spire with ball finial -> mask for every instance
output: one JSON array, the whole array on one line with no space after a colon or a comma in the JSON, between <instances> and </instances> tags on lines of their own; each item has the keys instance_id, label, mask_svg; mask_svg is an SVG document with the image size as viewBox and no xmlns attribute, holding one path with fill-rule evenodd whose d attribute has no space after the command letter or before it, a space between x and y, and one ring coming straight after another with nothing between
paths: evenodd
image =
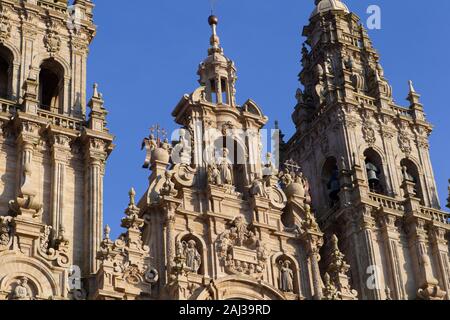
<instances>
[{"instance_id":1,"label":"spire with ball finial","mask_svg":"<svg viewBox=\"0 0 450 320\"><path fill-rule=\"evenodd\" d=\"M217 16L213 15L212 15L208 17L208 22L212 29L212 35L210 41L211 48L210 49L210 55L214 52L218 52L222 53L222 51L220 47L220 39L218 35L217 34L217 26L219 21Z\"/></svg>"}]
</instances>

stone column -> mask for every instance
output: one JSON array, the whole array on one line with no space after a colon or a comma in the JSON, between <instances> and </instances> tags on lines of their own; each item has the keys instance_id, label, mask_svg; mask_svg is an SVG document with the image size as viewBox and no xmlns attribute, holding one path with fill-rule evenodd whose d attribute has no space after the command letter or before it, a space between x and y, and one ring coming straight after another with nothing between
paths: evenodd
<instances>
[{"instance_id":1,"label":"stone column","mask_svg":"<svg viewBox=\"0 0 450 320\"><path fill-rule=\"evenodd\" d=\"M16 62L13 63L12 72L12 76L11 99L15 101L17 101L21 98L22 94L21 93L21 89L19 80L20 76L20 63Z\"/></svg>"},{"instance_id":2,"label":"stone column","mask_svg":"<svg viewBox=\"0 0 450 320\"><path fill-rule=\"evenodd\" d=\"M97 261L96 256L102 240L103 218L103 187L104 165L107 156L105 150L105 142L95 138L90 140L90 144L86 156L85 190L86 229L87 235L86 239L87 243L88 266L87 271L90 274L95 273L98 269L99 265L99 261Z\"/></svg>"},{"instance_id":3,"label":"stone column","mask_svg":"<svg viewBox=\"0 0 450 320\"><path fill-rule=\"evenodd\" d=\"M390 289L393 294L393 298L397 300L405 300L405 287L401 275L401 271L398 258L398 248L399 234L397 230L396 225L397 217L390 214L386 213L381 217L382 229L382 235L385 248L388 265L388 272L391 277L393 287L389 287L389 283L386 283L386 290Z\"/></svg>"},{"instance_id":4,"label":"stone column","mask_svg":"<svg viewBox=\"0 0 450 320\"><path fill-rule=\"evenodd\" d=\"M220 76L216 77L216 88L217 100L217 104L221 104L224 103L222 97L221 77Z\"/></svg>"},{"instance_id":5,"label":"stone column","mask_svg":"<svg viewBox=\"0 0 450 320\"><path fill-rule=\"evenodd\" d=\"M17 145L19 153L18 161L17 174L17 187L18 189L22 186L24 177L23 175L23 171L26 164L32 164L34 151L40 140L39 133L40 126L38 124L28 121L24 121L21 123L22 131L17 140Z\"/></svg>"},{"instance_id":6,"label":"stone column","mask_svg":"<svg viewBox=\"0 0 450 320\"><path fill-rule=\"evenodd\" d=\"M360 222L359 243L363 244L363 254L366 261L363 265L363 270L365 267L367 272L367 268L371 266L377 266L374 249L373 230L375 222L371 214L372 208L364 206L361 211ZM366 292L366 296L370 299L375 300L381 300L382 298L379 289L370 290L366 287L364 282L362 285Z\"/></svg>"},{"instance_id":7,"label":"stone column","mask_svg":"<svg viewBox=\"0 0 450 320\"><path fill-rule=\"evenodd\" d=\"M440 278L440 282L443 286L443 290L446 291L446 299L450 301L450 285L449 287L450 279L450 271L448 249L448 243L445 238L447 232L444 228L437 226L432 226L430 231L431 241L433 253L437 262L438 266L439 274Z\"/></svg>"},{"instance_id":8,"label":"stone column","mask_svg":"<svg viewBox=\"0 0 450 320\"><path fill-rule=\"evenodd\" d=\"M308 233L306 241L306 247L308 255L308 263L311 268L311 273L313 289L313 300L322 300L322 284L320 270L319 265L320 257L319 253L320 249L323 244L323 239L321 235Z\"/></svg>"},{"instance_id":9,"label":"stone column","mask_svg":"<svg viewBox=\"0 0 450 320\"><path fill-rule=\"evenodd\" d=\"M167 265L168 275L167 280L169 280L170 274L172 270L174 264L175 254L175 224L176 220L175 215L172 211L171 208L166 208L170 211L167 214L167 218L165 224L166 224L166 228L167 234L166 233L167 241L166 239L167 243L166 253L168 258L167 259Z\"/></svg>"},{"instance_id":10,"label":"stone column","mask_svg":"<svg viewBox=\"0 0 450 320\"><path fill-rule=\"evenodd\" d=\"M446 294L438 287L439 281L434 278L432 270L431 261L428 253L427 232L425 228L426 221L419 217L415 217L412 213L407 216L407 226L409 241L410 254L413 262L416 282L418 289L418 298L426 300L432 300L441 298Z\"/></svg>"},{"instance_id":11,"label":"stone column","mask_svg":"<svg viewBox=\"0 0 450 320\"><path fill-rule=\"evenodd\" d=\"M70 137L60 134L53 135L52 158L52 178L51 201L51 215L52 219L51 222L55 238L59 236L60 229L64 226L64 197L66 169L67 164L71 150L70 145Z\"/></svg>"}]
</instances>

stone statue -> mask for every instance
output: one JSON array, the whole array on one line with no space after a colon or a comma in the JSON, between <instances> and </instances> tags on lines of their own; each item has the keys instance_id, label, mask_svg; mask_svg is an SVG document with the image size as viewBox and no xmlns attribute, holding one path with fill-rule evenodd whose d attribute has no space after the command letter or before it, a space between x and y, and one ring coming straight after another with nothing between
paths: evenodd
<instances>
[{"instance_id":1,"label":"stone statue","mask_svg":"<svg viewBox=\"0 0 450 320\"><path fill-rule=\"evenodd\" d=\"M175 185L172 181L172 177L173 175L170 171L166 171L165 174L165 181L162 187L161 192L162 195L168 195L166 196L172 195L176 195L177 193L177 191L175 189Z\"/></svg>"},{"instance_id":2,"label":"stone statue","mask_svg":"<svg viewBox=\"0 0 450 320\"><path fill-rule=\"evenodd\" d=\"M142 144L142 149L145 149L146 151L146 155L143 167L145 168L149 168L151 163L152 153L154 150L158 148L158 144L153 134L151 134L149 138L145 138Z\"/></svg>"},{"instance_id":3,"label":"stone statue","mask_svg":"<svg viewBox=\"0 0 450 320\"><path fill-rule=\"evenodd\" d=\"M182 242L181 241L177 241L176 246L176 250L175 254L176 258L180 259L184 259L185 258L184 253L184 246Z\"/></svg>"},{"instance_id":4,"label":"stone statue","mask_svg":"<svg viewBox=\"0 0 450 320\"><path fill-rule=\"evenodd\" d=\"M272 153L268 152L266 155L266 162L263 167L263 176L272 176L276 171L275 166L272 160Z\"/></svg>"},{"instance_id":5,"label":"stone statue","mask_svg":"<svg viewBox=\"0 0 450 320\"><path fill-rule=\"evenodd\" d=\"M296 98L298 104L304 104L304 98L302 90L299 87L296 92L295 98Z\"/></svg>"},{"instance_id":6,"label":"stone statue","mask_svg":"<svg viewBox=\"0 0 450 320\"><path fill-rule=\"evenodd\" d=\"M184 253L186 260L186 269L192 272L197 273L198 273L199 270L201 265L201 256L197 249L197 245L195 241L194 240L190 240L186 245L186 243L182 246L184 246Z\"/></svg>"},{"instance_id":7,"label":"stone statue","mask_svg":"<svg viewBox=\"0 0 450 320\"><path fill-rule=\"evenodd\" d=\"M212 164L211 163L208 167L208 182L213 185L220 185L221 183L221 176L220 171L217 166L214 159L212 163Z\"/></svg>"},{"instance_id":8,"label":"stone statue","mask_svg":"<svg viewBox=\"0 0 450 320\"><path fill-rule=\"evenodd\" d=\"M414 180L415 180L413 176L408 172L408 169L405 165L404 167L403 165L402 170L404 181L415 182Z\"/></svg>"},{"instance_id":9,"label":"stone statue","mask_svg":"<svg viewBox=\"0 0 450 320\"><path fill-rule=\"evenodd\" d=\"M49 248L50 236L51 236L52 228L51 226L45 226L43 230L43 232L41 232L40 239L40 245L42 252L47 253Z\"/></svg>"},{"instance_id":10,"label":"stone statue","mask_svg":"<svg viewBox=\"0 0 450 320\"><path fill-rule=\"evenodd\" d=\"M110 236L111 230L110 226L107 224L104 228L104 239L106 240L110 240Z\"/></svg>"},{"instance_id":11,"label":"stone statue","mask_svg":"<svg viewBox=\"0 0 450 320\"><path fill-rule=\"evenodd\" d=\"M253 181L252 185L250 189L250 194L251 196L268 197L268 194L266 190L265 182L262 178L258 178L255 174L255 178Z\"/></svg>"},{"instance_id":12,"label":"stone statue","mask_svg":"<svg viewBox=\"0 0 450 320\"><path fill-rule=\"evenodd\" d=\"M218 166L220 173L220 179L221 185L232 185L233 183L233 178L232 165L230 160L228 159L229 151L227 148L223 148L222 151L222 155L218 160Z\"/></svg>"},{"instance_id":13,"label":"stone statue","mask_svg":"<svg viewBox=\"0 0 450 320\"><path fill-rule=\"evenodd\" d=\"M180 129L179 131L180 137L180 144L181 148L182 156L187 155L191 156L190 155L192 149L191 147L190 134L188 130L184 129Z\"/></svg>"},{"instance_id":14,"label":"stone statue","mask_svg":"<svg viewBox=\"0 0 450 320\"><path fill-rule=\"evenodd\" d=\"M234 222L234 226L235 226L234 231L236 238L238 247L239 246L243 246L245 241L246 240L247 240L248 229L247 225L242 217L237 217Z\"/></svg>"},{"instance_id":15,"label":"stone statue","mask_svg":"<svg viewBox=\"0 0 450 320\"><path fill-rule=\"evenodd\" d=\"M293 293L294 291L294 274L292 269L291 268L291 263L288 259L284 261L280 261L280 290L283 292L289 293Z\"/></svg>"},{"instance_id":16,"label":"stone statue","mask_svg":"<svg viewBox=\"0 0 450 320\"><path fill-rule=\"evenodd\" d=\"M0 217L0 246L4 246L2 247L9 245L11 238L11 232L10 219L9 219L6 217Z\"/></svg>"},{"instance_id":17,"label":"stone statue","mask_svg":"<svg viewBox=\"0 0 450 320\"><path fill-rule=\"evenodd\" d=\"M290 170L286 170L286 172L280 171L279 177L282 184L286 187L293 183L294 181L293 177L289 171Z\"/></svg>"},{"instance_id":18,"label":"stone statue","mask_svg":"<svg viewBox=\"0 0 450 320\"><path fill-rule=\"evenodd\" d=\"M168 139L166 139L168 138L164 139L163 144L162 142L161 148L165 150L169 153L171 152L172 146L170 144Z\"/></svg>"},{"instance_id":19,"label":"stone statue","mask_svg":"<svg viewBox=\"0 0 450 320\"><path fill-rule=\"evenodd\" d=\"M32 300L32 295L31 291L28 287L28 278L24 277L22 277L18 282L18 283L13 292L12 296L12 300Z\"/></svg>"}]
</instances>

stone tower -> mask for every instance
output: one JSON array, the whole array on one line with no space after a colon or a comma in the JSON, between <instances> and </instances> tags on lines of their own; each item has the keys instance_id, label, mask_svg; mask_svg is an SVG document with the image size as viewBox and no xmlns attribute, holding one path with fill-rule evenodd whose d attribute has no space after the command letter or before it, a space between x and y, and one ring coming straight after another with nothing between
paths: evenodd
<instances>
[{"instance_id":1,"label":"stone tower","mask_svg":"<svg viewBox=\"0 0 450 320\"><path fill-rule=\"evenodd\" d=\"M286 158L296 160L310 180L312 204L327 242L336 234L348 259L353 287L358 290L360 299L449 299L449 253L448 238L450 227L447 213L441 212L429 152L429 137L433 127L427 120L417 92L410 81L408 97L409 106L403 107L396 104L392 97L392 89L384 75L379 59L361 22L340 0L315 0L316 6L303 33L306 38L302 51L302 71L299 76L304 89L297 92L297 103L293 117L297 131L288 143ZM328 260L324 259L322 267L326 266Z\"/></svg>"},{"instance_id":2,"label":"stone tower","mask_svg":"<svg viewBox=\"0 0 450 320\"><path fill-rule=\"evenodd\" d=\"M86 113L86 63L89 45L95 34L92 11L94 6L90 0L75 0L70 7L66 1L42 0L1 0L0 8L0 174L2 178L0 184L0 299L56 299L83 298L85 292L81 279L87 279L98 271L99 262L96 258L102 237L103 176L106 160L113 147L112 142L113 138L106 128L106 111L96 85L89 104L90 114Z\"/></svg>"}]
</instances>

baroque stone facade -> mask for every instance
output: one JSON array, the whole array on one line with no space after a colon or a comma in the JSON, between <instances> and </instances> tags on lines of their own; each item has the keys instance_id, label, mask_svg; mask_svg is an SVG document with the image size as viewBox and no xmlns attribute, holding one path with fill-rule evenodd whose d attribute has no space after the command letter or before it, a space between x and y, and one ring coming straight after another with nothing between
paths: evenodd
<instances>
[{"instance_id":1,"label":"baroque stone facade","mask_svg":"<svg viewBox=\"0 0 450 320\"><path fill-rule=\"evenodd\" d=\"M142 142L146 155L144 167L151 170L148 189L138 202L132 188L121 225L126 231L115 240L111 239L111 227L102 225L103 181L105 163L114 146L105 123L106 111L96 84L86 114L86 60L89 44L95 34L91 0L77 0L69 7L66 1L31 1L3 0L0 4L0 100L1 104L0 171L2 177L0 199L0 299L23 300L68 299L123 300L216 300L237 299L264 300L449 299L449 232L448 215L440 209L428 148L432 127L426 120L419 96L410 82L407 108L396 105L376 52L358 18L339 0L318 0L304 33L307 39L302 51L301 89L296 94L298 102L292 117L298 132L285 144L282 136L273 138L281 152L262 156L262 129L269 123L261 108L251 99L240 106L236 100L237 69L233 61L226 57L217 32L218 20L214 15L209 18L212 34L207 56L198 69L200 87L191 94L183 96L171 114L179 128L179 140L170 142L159 135L159 128Z\"/></svg>"}]
</instances>

